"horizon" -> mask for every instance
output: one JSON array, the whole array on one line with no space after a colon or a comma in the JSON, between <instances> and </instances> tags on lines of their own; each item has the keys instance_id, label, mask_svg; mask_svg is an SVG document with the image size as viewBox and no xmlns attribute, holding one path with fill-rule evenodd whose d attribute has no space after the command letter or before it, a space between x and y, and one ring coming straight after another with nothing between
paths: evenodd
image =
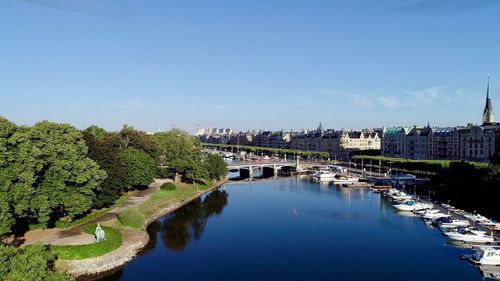
<instances>
[{"instance_id":1,"label":"horizon","mask_svg":"<svg viewBox=\"0 0 500 281\"><path fill-rule=\"evenodd\" d=\"M500 37L495 35L500 6L498 1L405 0L401 1L384 0L376 3L360 1L318 1L311 3L292 1L237 3L229 1L168 3L157 1L136 3L132 1L77 1L70 3L60 0L6 1L0 13L2 34L6 43L1 45L0 91L3 99L0 115L20 125L31 125L42 120L72 124L80 130L94 124L113 132L125 124L150 133L158 128L179 128L192 133L198 128L230 128L235 131L260 130L296 130L315 128L321 120L325 128L346 129L376 128L407 125L463 126L469 123L480 124L486 93L487 76L491 72L490 93L494 108L499 98L500 74L495 71L500 63L496 46L500 46Z\"/></svg>"}]
</instances>

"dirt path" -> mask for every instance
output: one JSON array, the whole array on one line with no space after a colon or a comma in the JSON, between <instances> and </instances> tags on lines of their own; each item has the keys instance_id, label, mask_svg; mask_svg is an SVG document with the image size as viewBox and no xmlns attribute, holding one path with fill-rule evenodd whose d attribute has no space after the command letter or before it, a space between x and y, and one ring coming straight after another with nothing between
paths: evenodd
<instances>
[{"instance_id":1,"label":"dirt path","mask_svg":"<svg viewBox=\"0 0 500 281\"><path fill-rule=\"evenodd\" d=\"M98 223L105 224L116 217L118 213L129 207L137 206L148 199L153 194L157 191L162 184L170 180L161 180L157 179L146 189L137 192L121 205L111 210L100 217L86 223L66 229L61 229L57 228L53 229L46 229L44 230L40 229L29 231L22 237L18 238L23 242L21 246L31 245L39 242L43 244L54 245L76 245L94 243L94 236L84 232L84 225L92 223Z\"/></svg>"}]
</instances>

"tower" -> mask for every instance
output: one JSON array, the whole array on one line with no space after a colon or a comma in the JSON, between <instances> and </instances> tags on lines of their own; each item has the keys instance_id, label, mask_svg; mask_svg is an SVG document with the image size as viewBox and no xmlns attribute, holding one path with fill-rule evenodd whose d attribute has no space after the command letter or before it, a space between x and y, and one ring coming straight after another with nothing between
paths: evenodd
<instances>
[{"instance_id":1,"label":"tower","mask_svg":"<svg viewBox=\"0 0 500 281\"><path fill-rule=\"evenodd\" d=\"M495 122L494 114L492 106L490 97L489 96L489 77L488 75L487 91L486 102L485 107L483 113L482 121L483 125L486 125L491 124Z\"/></svg>"}]
</instances>

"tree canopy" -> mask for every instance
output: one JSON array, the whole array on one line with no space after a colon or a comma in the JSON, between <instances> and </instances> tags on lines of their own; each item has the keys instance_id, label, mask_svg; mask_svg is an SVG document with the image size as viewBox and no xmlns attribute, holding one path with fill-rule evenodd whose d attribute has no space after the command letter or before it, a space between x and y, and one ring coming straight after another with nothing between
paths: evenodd
<instances>
[{"instance_id":1,"label":"tree canopy","mask_svg":"<svg viewBox=\"0 0 500 281\"><path fill-rule=\"evenodd\" d=\"M16 221L20 219L24 219L45 224L54 216L66 215L71 218L92 208L94 195L106 177L106 173L91 159L87 155L88 150L80 132L70 125L53 123L46 121L38 123L32 127L18 127L2 117L0 124L0 235L9 232Z\"/></svg>"},{"instance_id":2,"label":"tree canopy","mask_svg":"<svg viewBox=\"0 0 500 281\"><path fill-rule=\"evenodd\" d=\"M145 152L135 148L129 147L120 152L120 158L124 165L127 175L127 183L129 187L137 187L146 186L150 184L153 180L155 176L156 168L154 160Z\"/></svg>"}]
</instances>

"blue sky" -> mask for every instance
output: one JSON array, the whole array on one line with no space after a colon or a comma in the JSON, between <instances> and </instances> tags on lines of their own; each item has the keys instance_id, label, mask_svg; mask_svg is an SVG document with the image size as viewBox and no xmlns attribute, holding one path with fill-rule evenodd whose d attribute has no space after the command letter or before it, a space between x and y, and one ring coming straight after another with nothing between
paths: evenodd
<instances>
[{"instance_id":1,"label":"blue sky","mask_svg":"<svg viewBox=\"0 0 500 281\"><path fill-rule=\"evenodd\" d=\"M484 105L487 75L491 74L491 93L494 108L500 108L500 0L387 0L373 1L345 0L341 1L247 0L231 1L73 0L5 0L0 5L0 114L19 124L32 124L43 119L70 123L82 129L94 123L112 131L126 123L147 131L175 127L191 130L197 127L226 127L239 130L256 129L291 129L314 128L320 120L326 128L351 129L397 125L461 125L468 122L479 123Z\"/></svg>"}]
</instances>

